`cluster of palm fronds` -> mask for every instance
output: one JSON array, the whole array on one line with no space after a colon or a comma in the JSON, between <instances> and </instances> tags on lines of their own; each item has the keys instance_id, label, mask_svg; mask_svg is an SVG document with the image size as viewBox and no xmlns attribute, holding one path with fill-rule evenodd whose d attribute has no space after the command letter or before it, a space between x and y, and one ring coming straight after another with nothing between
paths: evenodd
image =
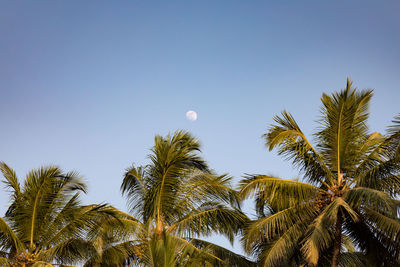
<instances>
[{"instance_id":1,"label":"cluster of palm fronds","mask_svg":"<svg viewBox=\"0 0 400 267\"><path fill-rule=\"evenodd\" d=\"M359 91L352 88L349 80L346 89L331 95L323 94L320 127L314 137L315 147L306 137L290 114L285 111L274 118L276 123L270 127L265 135L266 145L270 150L277 148L278 152L300 169L302 176L301 181L282 179L265 175L247 175L240 183L238 190L233 189L231 176L215 174L200 155L200 143L184 130L165 137L157 136L146 166L130 166L122 179L121 192L128 200L129 214L107 205L82 205L78 195L87 189L77 173L65 173L57 167L47 167L30 172L24 181L19 180L13 170L4 163L0 165L10 197L10 205L4 217L0 217L0 266L271 266L400 266L400 221L399 217L400 171L400 116L395 119L385 135L370 133L367 126L368 106L373 92L369 90ZM216 233L226 236L232 243L236 235L241 237L248 258L201 239ZM258 218L251 221L240 209L240 201L253 197Z\"/></svg>"}]
</instances>

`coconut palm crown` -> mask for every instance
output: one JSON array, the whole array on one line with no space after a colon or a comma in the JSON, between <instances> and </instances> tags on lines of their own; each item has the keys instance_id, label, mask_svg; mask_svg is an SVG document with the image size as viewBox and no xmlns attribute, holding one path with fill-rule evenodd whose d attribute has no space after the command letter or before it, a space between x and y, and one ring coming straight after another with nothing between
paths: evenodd
<instances>
[{"instance_id":1,"label":"coconut palm crown","mask_svg":"<svg viewBox=\"0 0 400 267\"><path fill-rule=\"evenodd\" d=\"M60 168L55 166L45 167L29 172L22 185L13 170L4 163L0 163L0 170L5 178L4 182L10 194L10 205L4 217L0 217L0 266L49 266L67 264L79 264L96 254L95 250L88 235L90 232L94 236L97 231L107 219L116 220L113 210L108 205L81 205L79 198L80 192L86 192L86 186L78 174L74 172L65 173Z\"/></svg>"},{"instance_id":2,"label":"coconut palm crown","mask_svg":"<svg viewBox=\"0 0 400 267\"><path fill-rule=\"evenodd\" d=\"M320 126L314 137L317 144L315 147L301 130L291 114L285 111L279 116L274 117L275 124L270 127L265 135L266 145L270 150L277 148L279 154L292 161L293 165L299 168L302 174L300 181L282 179L266 175L248 175L241 182L241 198L256 197L258 210L261 216L267 206L272 212L268 215L262 216L248 227L243 238L247 251L257 255L260 266L290 266L287 260L310 266L340 266L349 266L349 256L353 256L352 264L364 264L372 266L399 266L400 238L400 225L398 216L400 187L399 168L400 121L398 116L386 135L369 132L367 125L369 103L373 94L371 90L359 90L352 88L352 83L348 78L346 89L329 95L323 93ZM352 253L356 247L361 252Z\"/></svg>"},{"instance_id":3,"label":"coconut palm crown","mask_svg":"<svg viewBox=\"0 0 400 267\"><path fill-rule=\"evenodd\" d=\"M136 233L136 242L138 249L137 258L131 261L138 265L153 266L217 266L225 264L236 266L249 266L253 264L243 257L199 238L215 233L222 234L232 241L248 218L240 211L237 192L231 188L231 177L224 175L215 175L209 168L203 158L199 154L201 144L186 131L177 131L172 135L155 137L155 143L149 156L150 162L147 166L133 166L128 169L124 177L121 189L123 193L127 197L132 216L143 225L137 229L142 229L141 233Z\"/></svg>"}]
</instances>

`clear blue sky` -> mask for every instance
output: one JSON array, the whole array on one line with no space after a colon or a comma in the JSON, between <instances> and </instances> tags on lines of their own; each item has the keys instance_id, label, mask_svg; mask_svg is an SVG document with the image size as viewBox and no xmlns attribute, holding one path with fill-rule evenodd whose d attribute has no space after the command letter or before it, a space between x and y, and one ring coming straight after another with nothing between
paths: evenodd
<instances>
[{"instance_id":1,"label":"clear blue sky","mask_svg":"<svg viewBox=\"0 0 400 267\"><path fill-rule=\"evenodd\" d=\"M320 97L323 92L331 92L344 88L347 75L351 77L358 88L376 88L372 103L370 125L372 130L383 132L394 116L400 112L400 1L395 1L121 1L1 1L0 9L0 159L15 169L22 179L30 169L49 164L56 164L67 170L78 170L89 184L89 193L85 198L85 203L108 202L126 211L125 201L120 194L119 188L124 170L133 162L144 164L155 134L164 134L179 129L188 129L203 142L203 156L218 173L228 172L238 180L245 173L268 173L287 178L297 177L298 172L276 154L265 149L261 137L274 115L285 109L291 112L307 134L313 133L319 113ZM190 109L198 111L198 120L194 122L187 121L184 114ZM7 203L6 192L0 190L0 214L4 214Z\"/></svg>"}]
</instances>

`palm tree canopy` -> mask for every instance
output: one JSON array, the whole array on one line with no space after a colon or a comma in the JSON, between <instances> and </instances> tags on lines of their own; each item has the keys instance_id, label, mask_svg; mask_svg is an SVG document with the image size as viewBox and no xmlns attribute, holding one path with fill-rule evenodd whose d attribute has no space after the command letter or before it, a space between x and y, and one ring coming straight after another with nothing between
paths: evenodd
<instances>
[{"instance_id":1,"label":"palm tree canopy","mask_svg":"<svg viewBox=\"0 0 400 267\"><path fill-rule=\"evenodd\" d=\"M289 258L300 254L305 262L311 265L321 264L325 259L320 254L331 255L330 261L333 267L349 259L360 260L360 254L347 254L347 248L342 247L345 240L350 241L366 255L373 258L379 248L383 249L381 260L388 266L398 265L400 226L398 216L399 201L395 199L400 194L399 163L399 117L396 118L387 135L369 132L367 124L369 104L372 96L372 90L359 90L352 88L352 82L348 80L345 90L329 95L325 94L321 97L322 105L318 131L314 134L315 147L304 134L290 113L283 111L281 116L274 116L275 124L271 125L265 135L266 145L270 150L277 148L279 154L290 160L303 173L301 181L287 180L265 175L250 175L241 180L241 198L256 197L259 219L250 224L245 233L244 242L248 251L256 254L264 266L274 266L282 263ZM265 216L265 207L274 211ZM362 233L356 229L363 229ZM343 257L339 257L341 250Z\"/></svg>"},{"instance_id":2,"label":"palm tree canopy","mask_svg":"<svg viewBox=\"0 0 400 267\"><path fill-rule=\"evenodd\" d=\"M111 208L106 205L92 205L84 206L80 204L79 196L81 192L86 192L86 186L79 175L75 172L66 173L56 166L45 167L29 172L21 185L14 171L4 163L0 163L0 170L5 178L4 182L9 192L11 203L4 218L0 218L0 259L5 265L16 266L51 266L51 263L71 264L83 261L92 253L90 244L87 238L87 233L101 227L102 222L108 218L113 219L115 216Z\"/></svg>"},{"instance_id":3,"label":"palm tree canopy","mask_svg":"<svg viewBox=\"0 0 400 267\"><path fill-rule=\"evenodd\" d=\"M154 145L149 156L150 162L147 166L132 166L127 169L121 187L122 192L127 198L131 213L141 222L145 231L139 238L138 244L144 245L145 252L140 260L159 266L171 266L166 262L160 262L153 257L163 252L164 257L168 251L172 251L171 258L175 262L182 262L190 251L191 258L198 258L200 254L207 257L199 257L204 262L215 262L215 260L222 262L235 255L239 259L250 264L245 258L216 246L207 245L197 237L208 236L213 233L218 233L224 235L233 243L235 233L236 235L248 218L240 211L238 194L231 186L231 177L224 175L216 175L210 170L205 161L200 155L200 143L187 132L183 131L179 131L165 137L156 136ZM182 254L183 249L186 254Z\"/></svg>"}]
</instances>

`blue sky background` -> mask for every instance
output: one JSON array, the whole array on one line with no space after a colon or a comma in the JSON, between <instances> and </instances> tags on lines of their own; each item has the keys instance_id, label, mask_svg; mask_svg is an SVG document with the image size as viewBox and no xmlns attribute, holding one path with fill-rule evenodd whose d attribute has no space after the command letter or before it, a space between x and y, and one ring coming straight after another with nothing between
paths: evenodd
<instances>
[{"instance_id":1,"label":"blue sky background","mask_svg":"<svg viewBox=\"0 0 400 267\"><path fill-rule=\"evenodd\" d=\"M21 178L31 169L54 163L66 170L78 170L89 184L89 192L84 203L107 202L126 211L125 201L120 194L119 188L124 170L133 163L144 164L155 134L165 135L178 129L187 129L202 141L204 157L218 173L229 172L238 181L244 173L267 173L287 178L297 177L299 173L275 153L266 151L261 136L272 121L272 117L284 109L290 111L308 135L314 132L319 113L321 95L344 88L347 75L354 80L354 85L360 88L375 88L375 95L372 101L370 125L372 130L383 132L395 115L399 113L400 85L400 1L148 1L1 1L0 7L0 159L15 169ZM0 215L8 206L6 191L0 190ZM198 120L194 122L186 121L185 114L190 108L198 112ZM216 238L218 243L227 244L220 238ZM254 213L247 207L248 214Z\"/></svg>"}]
</instances>

